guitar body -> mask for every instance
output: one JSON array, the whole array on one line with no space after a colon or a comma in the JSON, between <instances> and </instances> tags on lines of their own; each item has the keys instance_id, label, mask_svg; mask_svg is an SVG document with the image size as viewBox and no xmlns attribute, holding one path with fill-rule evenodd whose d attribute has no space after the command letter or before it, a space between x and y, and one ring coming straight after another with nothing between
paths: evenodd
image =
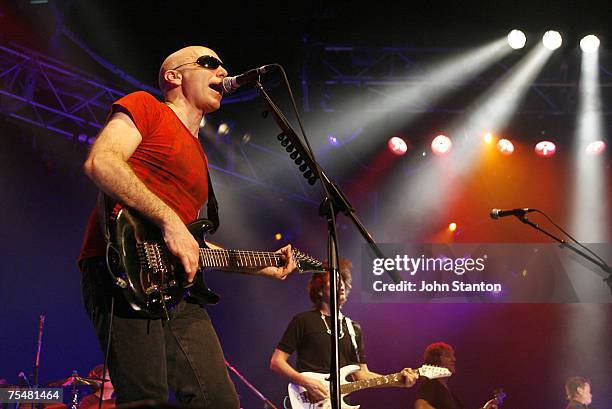
<instances>
[{"instance_id":1,"label":"guitar body","mask_svg":"<svg viewBox=\"0 0 612 409\"><path fill-rule=\"evenodd\" d=\"M358 409L360 405L350 405L345 402L344 398L351 393L360 390L373 387L382 387L395 385L402 381L403 376L402 372L355 381L349 381L347 377L360 369L359 365L349 365L340 369L340 379L341 409ZM311 402L305 388L299 385L291 383L288 386L288 395L293 409L331 409L331 403L329 399L322 400L317 402ZM424 365L416 370L418 375L432 379L447 377L451 376L451 372L446 368L429 365ZM325 383L329 383L329 374L324 374L309 372L304 372L303 375L313 378Z\"/></svg>"},{"instance_id":2,"label":"guitar body","mask_svg":"<svg viewBox=\"0 0 612 409\"><path fill-rule=\"evenodd\" d=\"M185 298L203 304L216 304L219 300L219 296L210 290L205 283L202 272L212 270L243 272L252 274L265 267L280 267L286 264L284 255L271 252L236 250L212 249L206 245L205 236L213 227L213 223L205 219L199 219L187 225L187 228L199 244L199 269L192 284L185 284L185 274L181 261L167 249L160 229L142 217L135 211L123 207L119 212L110 230L111 236L107 248L107 264L114 281L122 290L124 297L134 310L139 311L144 318L168 318L168 311ZM290 251L299 272L325 273L322 262L294 248Z\"/></svg>"},{"instance_id":3,"label":"guitar body","mask_svg":"<svg viewBox=\"0 0 612 409\"><path fill-rule=\"evenodd\" d=\"M220 298L206 286L201 271L196 274L193 285L186 288L184 270L179 260L166 249L161 230L156 226L144 220L133 210L124 208L119 211L111 232L111 241L107 248L108 267L128 302L134 310L142 312L150 318L159 318L184 298L189 297L200 303L216 304ZM212 227L212 223L205 219L199 219L186 226L190 232L202 247L207 247L203 237Z\"/></svg>"},{"instance_id":4,"label":"guitar body","mask_svg":"<svg viewBox=\"0 0 612 409\"><path fill-rule=\"evenodd\" d=\"M331 403L329 399L327 399L317 402L312 402L309 400L305 387L291 383L288 386L288 395L293 409L331 409ZM340 379L341 385L350 383L350 380L347 379L350 375L361 368L357 365L348 365L340 369ZM311 372L304 372L303 375L319 380L324 383L329 383L329 374L323 374ZM349 394L341 394L341 409L357 409L361 406L348 405L343 398Z\"/></svg>"}]
</instances>

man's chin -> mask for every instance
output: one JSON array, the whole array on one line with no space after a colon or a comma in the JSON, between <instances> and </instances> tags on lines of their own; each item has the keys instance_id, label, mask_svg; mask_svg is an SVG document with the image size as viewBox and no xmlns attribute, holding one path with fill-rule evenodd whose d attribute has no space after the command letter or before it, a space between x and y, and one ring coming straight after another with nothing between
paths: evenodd
<instances>
[{"instance_id":1,"label":"man's chin","mask_svg":"<svg viewBox=\"0 0 612 409\"><path fill-rule=\"evenodd\" d=\"M212 102L205 107L203 111L205 112L203 113L210 113L216 111L220 108L221 104L221 101L219 100L217 101Z\"/></svg>"}]
</instances>

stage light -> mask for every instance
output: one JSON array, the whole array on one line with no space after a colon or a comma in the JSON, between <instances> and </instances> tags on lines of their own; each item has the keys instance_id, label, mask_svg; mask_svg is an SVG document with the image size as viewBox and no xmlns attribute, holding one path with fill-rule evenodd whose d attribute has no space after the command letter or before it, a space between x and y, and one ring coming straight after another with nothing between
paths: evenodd
<instances>
[{"instance_id":1,"label":"stage light","mask_svg":"<svg viewBox=\"0 0 612 409\"><path fill-rule=\"evenodd\" d=\"M274 239L277 241L280 241L282 238L283 237L281 233L277 233L274 235Z\"/></svg>"},{"instance_id":2,"label":"stage light","mask_svg":"<svg viewBox=\"0 0 612 409\"><path fill-rule=\"evenodd\" d=\"M450 223L448 227L449 231L454 232L455 232L457 228L457 224L455 222L451 222L453 223Z\"/></svg>"},{"instance_id":3,"label":"stage light","mask_svg":"<svg viewBox=\"0 0 612 409\"><path fill-rule=\"evenodd\" d=\"M547 31L543 36L543 39L542 39L544 47L552 51L557 49L561 46L562 42L562 38L559 32L553 30L549 30L551 31Z\"/></svg>"},{"instance_id":4,"label":"stage light","mask_svg":"<svg viewBox=\"0 0 612 409\"><path fill-rule=\"evenodd\" d=\"M491 132L489 132L484 135L483 139L485 143L489 144L493 142L494 138Z\"/></svg>"},{"instance_id":5,"label":"stage light","mask_svg":"<svg viewBox=\"0 0 612 409\"><path fill-rule=\"evenodd\" d=\"M242 137L241 140L244 145L246 145L251 142L252 136L251 132L245 132Z\"/></svg>"},{"instance_id":6,"label":"stage light","mask_svg":"<svg viewBox=\"0 0 612 409\"><path fill-rule=\"evenodd\" d=\"M400 156L404 155L407 151L408 148L406 143L402 138L398 137L393 137L388 140L388 149L395 155Z\"/></svg>"},{"instance_id":7,"label":"stage light","mask_svg":"<svg viewBox=\"0 0 612 409\"><path fill-rule=\"evenodd\" d=\"M580 46L583 52L588 53L592 53L597 51L599 47L600 43L600 41L598 37L594 35L588 35L584 37L583 37L580 42Z\"/></svg>"},{"instance_id":8,"label":"stage light","mask_svg":"<svg viewBox=\"0 0 612 409\"><path fill-rule=\"evenodd\" d=\"M554 143L549 141L542 141L538 143L537 143L535 147L535 152L540 156L545 157L549 157L553 155L556 151L556 147Z\"/></svg>"},{"instance_id":9,"label":"stage light","mask_svg":"<svg viewBox=\"0 0 612 409\"><path fill-rule=\"evenodd\" d=\"M586 154L591 156L595 156L600 155L604 151L606 146L604 142L602 141L595 141L590 143L589 143L585 149Z\"/></svg>"},{"instance_id":10,"label":"stage light","mask_svg":"<svg viewBox=\"0 0 612 409\"><path fill-rule=\"evenodd\" d=\"M438 135L432 140L431 147L432 151L435 155L442 156L446 155L450 150L452 146L452 142L451 139L444 135Z\"/></svg>"},{"instance_id":11,"label":"stage light","mask_svg":"<svg viewBox=\"0 0 612 409\"><path fill-rule=\"evenodd\" d=\"M220 123L217 130L217 134L220 136L222 136L227 135L230 131L230 125L227 123L221 122L223 123Z\"/></svg>"},{"instance_id":12,"label":"stage light","mask_svg":"<svg viewBox=\"0 0 612 409\"><path fill-rule=\"evenodd\" d=\"M514 49L520 49L524 47L526 43L526 37L525 35L522 31L514 29L516 30L513 30L508 34L507 39L509 46Z\"/></svg>"},{"instance_id":13,"label":"stage light","mask_svg":"<svg viewBox=\"0 0 612 409\"><path fill-rule=\"evenodd\" d=\"M510 140L506 139L502 139L498 141L497 146L498 150L504 155L508 156L512 154L514 151L514 146L512 142Z\"/></svg>"},{"instance_id":14,"label":"stage light","mask_svg":"<svg viewBox=\"0 0 612 409\"><path fill-rule=\"evenodd\" d=\"M340 144L339 140L333 135L328 135L328 141L329 145L335 146L339 146Z\"/></svg>"}]
</instances>

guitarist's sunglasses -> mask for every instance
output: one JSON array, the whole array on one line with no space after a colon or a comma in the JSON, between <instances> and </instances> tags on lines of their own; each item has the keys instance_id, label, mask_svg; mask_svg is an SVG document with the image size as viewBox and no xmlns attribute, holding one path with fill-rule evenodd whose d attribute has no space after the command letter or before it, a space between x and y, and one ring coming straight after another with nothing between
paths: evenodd
<instances>
[{"instance_id":1,"label":"guitarist's sunglasses","mask_svg":"<svg viewBox=\"0 0 612 409\"><path fill-rule=\"evenodd\" d=\"M221 66L223 66L223 62L217 58L211 55L204 55L200 57L194 62L190 62L182 64L172 69L175 70L183 66L191 64L197 64L202 67L208 69L214 70Z\"/></svg>"}]
</instances>

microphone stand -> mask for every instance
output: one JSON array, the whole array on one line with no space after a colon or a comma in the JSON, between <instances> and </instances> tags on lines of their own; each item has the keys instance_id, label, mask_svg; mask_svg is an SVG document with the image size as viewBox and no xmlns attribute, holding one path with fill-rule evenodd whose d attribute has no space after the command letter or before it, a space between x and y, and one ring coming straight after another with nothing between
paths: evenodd
<instances>
[{"instance_id":1,"label":"microphone stand","mask_svg":"<svg viewBox=\"0 0 612 409\"><path fill-rule=\"evenodd\" d=\"M580 256L601 268L604 272L608 273L608 277L603 280L608 286L612 293L612 268L602 260L594 257L586 253L580 249L562 239L557 237L551 233L542 228L536 223L528 219L526 215L515 215L516 218L523 223L528 225L537 230L561 244L561 246L569 249Z\"/></svg>"},{"instance_id":2,"label":"microphone stand","mask_svg":"<svg viewBox=\"0 0 612 409\"><path fill-rule=\"evenodd\" d=\"M256 81L255 86L262 96L269 110L282 132L279 138L284 137L291 144L281 142L288 152L293 152L291 158L296 160L296 164L304 162L309 170L304 174L312 185L318 178L325 194L318 213L326 219L328 228L328 252L330 283L331 354L330 371L330 400L332 409L340 409L341 405L338 337L339 331L339 324L338 319L339 315L338 292L339 268L339 255L336 224L336 217L339 212L343 213L353 222L372 250L380 258L385 258L382 252L375 242L373 238L355 214L355 210L336 184L332 182L313 157L314 153L303 144L281 111L271 99L260 82ZM396 271L388 272L395 283L400 281ZM309 177L313 172L316 176L315 178Z\"/></svg>"},{"instance_id":3,"label":"microphone stand","mask_svg":"<svg viewBox=\"0 0 612 409\"><path fill-rule=\"evenodd\" d=\"M232 371L255 395L264 402L264 409L270 408L273 409L279 409L267 398L253 385L234 367L225 359L224 360L226 365L228 369Z\"/></svg>"},{"instance_id":4,"label":"microphone stand","mask_svg":"<svg viewBox=\"0 0 612 409\"><path fill-rule=\"evenodd\" d=\"M39 369L40 357L42 345L43 327L44 327L45 315L41 314L39 317L38 334L37 345L37 349L35 358L34 377L34 386L36 389L39 385Z\"/></svg>"},{"instance_id":5,"label":"microphone stand","mask_svg":"<svg viewBox=\"0 0 612 409\"><path fill-rule=\"evenodd\" d=\"M39 318L37 348L35 359L34 376L34 387L37 388L39 387L39 368L41 351L42 345L43 329L45 320L45 314L40 314ZM35 404L37 409L42 409L43 405L42 403Z\"/></svg>"}]
</instances>

